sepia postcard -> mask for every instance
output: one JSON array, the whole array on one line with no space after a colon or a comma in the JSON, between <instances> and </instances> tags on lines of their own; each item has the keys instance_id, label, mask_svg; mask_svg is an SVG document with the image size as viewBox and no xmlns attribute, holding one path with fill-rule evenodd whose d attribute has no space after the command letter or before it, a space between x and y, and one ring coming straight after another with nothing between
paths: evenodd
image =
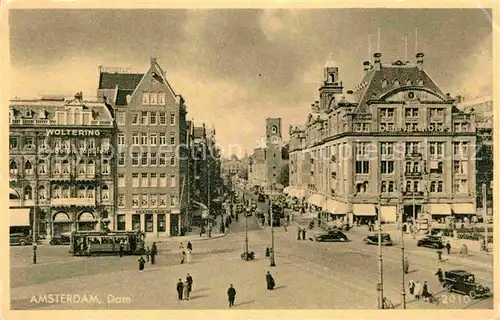
<instances>
[{"instance_id":1,"label":"sepia postcard","mask_svg":"<svg viewBox=\"0 0 500 320\"><path fill-rule=\"evenodd\" d=\"M311 2L179 3L114 3L56 2L25 3L17 1L3 4L2 84L4 144L4 194L9 193L3 216L2 319L53 318L233 318L250 319L419 318L488 319L496 317L494 262L498 242L494 219L496 201L494 182L494 73L494 38L498 38L497 2L432 3L428 2L359 3Z\"/></svg>"}]
</instances>

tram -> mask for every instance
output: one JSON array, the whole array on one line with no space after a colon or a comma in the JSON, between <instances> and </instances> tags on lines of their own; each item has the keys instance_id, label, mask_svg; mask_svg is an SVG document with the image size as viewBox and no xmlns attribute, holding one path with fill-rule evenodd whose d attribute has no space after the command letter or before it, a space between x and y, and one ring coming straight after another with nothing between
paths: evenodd
<instances>
[{"instance_id":1,"label":"tram","mask_svg":"<svg viewBox=\"0 0 500 320\"><path fill-rule=\"evenodd\" d=\"M145 242L145 234L140 231L116 231L112 232L100 231L75 231L71 233L70 255L77 256L97 254L119 254L120 250L120 243L123 243L123 254L132 255L137 255L144 254L145 250L144 244Z\"/></svg>"}]
</instances>

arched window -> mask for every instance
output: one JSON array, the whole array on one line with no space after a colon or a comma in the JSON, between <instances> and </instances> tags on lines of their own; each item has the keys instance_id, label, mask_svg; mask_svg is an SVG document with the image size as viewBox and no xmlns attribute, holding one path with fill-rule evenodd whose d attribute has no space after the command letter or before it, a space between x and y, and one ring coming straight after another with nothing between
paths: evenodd
<instances>
[{"instance_id":1,"label":"arched window","mask_svg":"<svg viewBox=\"0 0 500 320\"><path fill-rule=\"evenodd\" d=\"M69 161L67 160L63 160L62 165L62 173L64 174L68 174L70 169L69 166Z\"/></svg>"},{"instance_id":2,"label":"arched window","mask_svg":"<svg viewBox=\"0 0 500 320\"><path fill-rule=\"evenodd\" d=\"M95 165L93 160L89 160L87 164L87 173L92 175L93 174L95 173Z\"/></svg>"},{"instance_id":3,"label":"arched window","mask_svg":"<svg viewBox=\"0 0 500 320\"><path fill-rule=\"evenodd\" d=\"M38 191L38 198L42 200L45 199L46 199L46 189L44 185L40 185L42 186L39 186Z\"/></svg>"},{"instance_id":4,"label":"arched window","mask_svg":"<svg viewBox=\"0 0 500 320\"><path fill-rule=\"evenodd\" d=\"M110 191L108 186L107 185L103 185L102 188L102 200L104 201L108 201L110 197Z\"/></svg>"},{"instance_id":5,"label":"arched window","mask_svg":"<svg viewBox=\"0 0 500 320\"><path fill-rule=\"evenodd\" d=\"M53 173L56 174L60 174L61 172L61 161L59 160L55 160L54 162L53 169Z\"/></svg>"},{"instance_id":6,"label":"arched window","mask_svg":"<svg viewBox=\"0 0 500 320\"><path fill-rule=\"evenodd\" d=\"M24 170L26 175L32 175L33 173L33 168L31 163L28 159L25 163L25 165Z\"/></svg>"},{"instance_id":7,"label":"arched window","mask_svg":"<svg viewBox=\"0 0 500 320\"><path fill-rule=\"evenodd\" d=\"M10 174L16 174L18 173L18 169L17 164L14 160L11 160L9 164L9 170Z\"/></svg>"},{"instance_id":8,"label":"arched window","mask_svg":"<svg viewBox=\"0 0 500 320\"><path fill-rule=\"evenodd\" d=\"M94 198L95 191L93 186L89 186L87 189L87 198Z\"/></svg>"},{"instance_id":9,"label":"arched window","mask_svg":"<svg viewBox=\"0 0 500 320\"><path fill-rule=\"evenodd\" d=\"M62 198L69 198L70 196L70 191L69 186L65 185L62 188L62 193L61 191L62 195Z\"/></svg>"},{"instance_id":10,"label":"arched window","mask_svg":"<svg viewBox=\"0 0 500 320\"><path fill-rule=\"evenodd\" d=\"M386 88L388 84L388 81L386 79L382 80L382 84L381 82L382 88Z\"/></svg>"},{"instance_id":11,"label":"arched window","mask_svg":"<svg viewBox=\"0 0 500 320\"><path fill-rule=\"evenodd\" d=\"M110 167L109 160L105 159L103 159L102 162L102 167L101 169L103 174L109 174L110 172Z\"/></svg>"},{"instance_id":12,"label":"arched window","mask_svg":"<svg viewBox=\"0 0 500 320\"><path fill-rule=\"evenodd\" d=\"M407 87L408 86L412 85L412 82L409 78L406 82Z\"/></svg>"},{"instance_id":13,"label":"arched window","mask_svg":"<svg viewBox=\"0 0 500 320\"><path fill-rule=\"evenodd\" d=\"M86 165L85 160L81 159L79 162L78 167L78 173L81 174L85 174L86 170Z\"/></svg>"},{"instance_id":14,"label":"arched window","mask_svg":"<svg viewBox=\"0 0 500 320\"><path fill-rule=\"evenodd\" d=\"M400 84L399 80L394 80L393 85L394 87L398 87Z\"/></svg>"},{"instance_id":15,"label":"arched window","mask_svg":"<svg viewBox=\"0 0 500 320\"><path fill-rule=\"evenodd\" d=\"M52 198L57 199L61 198L61 189L58 185L54 185L56 186L53 186L52 193Z\"/></svg>"},{"instance_id":16,"label":"arched window","mask_svg":"<svg viewBox=\"0 0 500 320\"><path fill-rule=\"evenodd\" d=\"M424 84L423 80L421 79L420 78L417 82L417 84L421 86L422 85Z\"/></svg>"},{"instance_id":17,"label":"arched window","mask_svg":"<svg viewBox=\"0 0 500 320\"><path fill-rule=\"evenodd\" d=\"M278 130L277 127L278 126L272 126L272 130L271 130L273 134L276 134Z\"/></svg>"},{"instance_id":18,"label":"arched window","mask_svg":"<svg viewBox=\"0 0 500 320\"><path fill-rule=\"evenodd\" d=\"M79 185L77 191L77 197L80 198L85 198L86 194L86 190L85 186L81 185Z\"/></svg>"},{"instance_id":19,"label":"arched window","mask_svg":"<svg viewBox=\"0 0 500 320\"><path fill-rule=\"evenodd\" d=\"M33 197L32 187L29 185L27 185L24 189L24 199L27 200L31 200Z\"/></svg>"},{"instance_id":20,"label":"arched window","mask_svg":"<svg viewBox=\"0 0 500 320\"><path fill-rule=\"evenodd\" d=\"M38 165L38 170L39 174L43 174L42 175L46 174L46 169L47 171L46 164L45 160L39 160Z\"/></svg>"}]
</instances>

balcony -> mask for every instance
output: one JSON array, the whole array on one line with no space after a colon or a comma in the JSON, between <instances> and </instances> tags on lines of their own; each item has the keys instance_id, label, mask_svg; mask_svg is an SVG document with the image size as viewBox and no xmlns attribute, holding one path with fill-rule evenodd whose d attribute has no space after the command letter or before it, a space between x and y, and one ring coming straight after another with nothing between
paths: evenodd
<instances>
[{"instance_id":1,"label":"balcony","mask_svg":"<svg viewBox=\"0 0 500 320\"><path fill-rule=\"evenodd\" d=\"M422 191L403 191L403 197L409 197L422 198L424 196L424 192Z\"/></svg>"},{"instance_id":2,"label":"balcony","mask_svg":"<svg viewBox=\"0 0 500 320\"><path fill-rule=\"evenodd\" d=\"M94 206L96 201L95 198L60 198L58 199L51 199L50 203L51 205L62 206L69 206L73 205L82 206Z\"/></svg>"},{"instance_id":3,"label":"balcony","mask_svg":"<svg viewBox=\"0 0 500 320\"><path fill-rule=\"evenodd\" d=\"M407 171L403 174L407 177L420 177L422 176L422 172Z\"/></svg>"},{"instance_id":4,"label":"balcony","mask_svg":"<svg viewBox=\"0 0 500 320\"><path fill-rule=\"evenodd\" d=\"M96 176L95 173L85 173L81 174L76 174L75 177L76 180L82 180L95 179Z\"/></svg>"},{"instance_id":5,"label":"balcony","mask_svg":"<svg viewBox=\"0 0 500 320\"><path fill-rule=\"evenodd\" d=\"M418 152L413 152L409 153L406 153L405 156L407 159L413 159L417 158L420 159L422 158L422 154Z\"/></svg>"}]
</instances>

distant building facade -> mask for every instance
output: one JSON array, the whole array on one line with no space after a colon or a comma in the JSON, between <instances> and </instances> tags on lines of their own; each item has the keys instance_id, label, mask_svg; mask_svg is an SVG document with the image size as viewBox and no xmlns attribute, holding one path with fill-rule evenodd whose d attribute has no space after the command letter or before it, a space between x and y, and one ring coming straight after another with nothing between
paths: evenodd
<instances>
[{"instance_id":1,"label":"distant building facade","mask_svg":"<svg viewBox=\"0 0 500 320\"><path fill-rule=\"evenodd\" d=\"M290 126L290 194L327 213L330 218L341 218L352 223L356 220L375 219L380 204L382 221L406 221L414 216L437 219L452 215L461 216L476 214L476 166L475 159L476 129L475 114L458 110L454 99L441 91L423 69L424 55L419 52L414 63L398 61L386 64L381 63L381 53L375 53L373 63L364 62L365 76L356 89L344 92L337 65L331 61L325 66L323 84L319 91L319 100L312 104L310 113L304 126Z\"/></svg>"}]
</instances>

